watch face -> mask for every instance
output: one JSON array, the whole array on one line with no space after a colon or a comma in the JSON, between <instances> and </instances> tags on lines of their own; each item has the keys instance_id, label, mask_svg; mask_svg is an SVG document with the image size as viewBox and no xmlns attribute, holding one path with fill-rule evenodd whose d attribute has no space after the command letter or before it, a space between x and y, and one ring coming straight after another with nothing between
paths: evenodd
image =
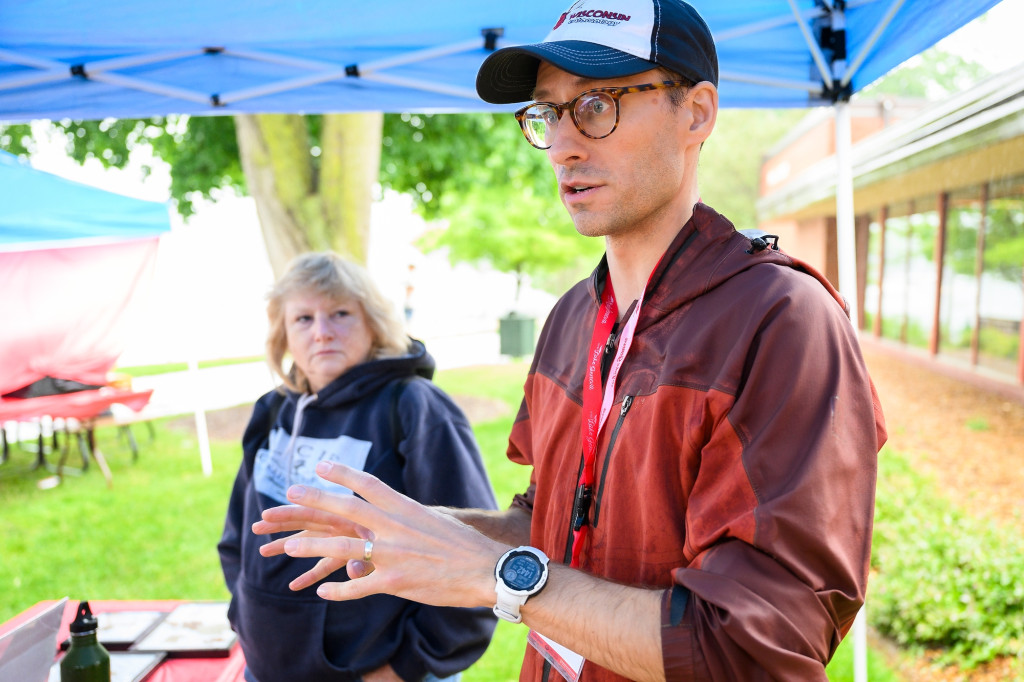
<instances>
[{"instance_id":1,"label":"watch face","mask_svg":"<svg viewBox=\"0 0 1024 682\"><path fill-rule=\"evenodd\" d=\"M534 587L540 580L542 573L542 566L536 558L528 554L519 554L511 557L502 567L501 574L503 580L509 588L516 590L528 590Z\"/></svg>"}]
</instances>

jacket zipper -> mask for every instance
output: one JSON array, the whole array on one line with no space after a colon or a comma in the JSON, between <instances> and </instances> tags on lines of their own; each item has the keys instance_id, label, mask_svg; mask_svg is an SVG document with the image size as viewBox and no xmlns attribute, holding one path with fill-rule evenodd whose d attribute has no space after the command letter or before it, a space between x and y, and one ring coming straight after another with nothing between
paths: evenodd
<instances>
[{"instance_id":1,"label":"jacket zipper","mask_svg":"<svg viewBox=\"0 0 1024 682\"><path fill-rule=\"evenodd\" d=\"M601 477L594 503L594 511L592 524L595 529L598 524L602 498L605 485L605 480L609 467L611 455L617 440L618 435L626 415L630 408L633 402L634 396L626 395L623 399L618 419L612 432L606 452L601 474Z\"/></svg>"}]
</instances>

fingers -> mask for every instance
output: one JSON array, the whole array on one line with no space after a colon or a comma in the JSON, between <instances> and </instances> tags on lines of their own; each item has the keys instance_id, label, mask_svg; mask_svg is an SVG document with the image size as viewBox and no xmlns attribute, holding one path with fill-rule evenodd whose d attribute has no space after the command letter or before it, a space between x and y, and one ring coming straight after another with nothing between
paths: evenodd
<instances>
[{"instance_id":1,"label":"fingers","mask_svg":"<svg viewBox=\"0 0 1024 682\"><path fill-rule=\"evenodd\" d=\"M321 478L341 485L353 491L373 506L389 512L396 511L409 504L418 505L416 502L396 491L371 474L345 465L324 461L317 463L316 472ZM289 495L290 501L294 499Z\"/></svg>"},{"instance_id":2,"label":"fingers","mask_svg":"<svg viewBox=\"0 0 1024 682\"><path fill-rule=\"evenodd\" d=\"M253 532L257 534L270 534L302 530L320 531L327 534L340 535L357 535L358 529L346 519L333 513L298 505L285 505L268 509L262 512L262 520L254 523L252 527Z\"/></svg>"},{"instance_id":3,"label":"fingers","mask_svg":"<svg viewBox=\"0 0 1024 682\"><path fill-rule=\"evenodd\" d=\"M322 580L342 567L346 563L342 560L337 559L329 558L322 558L313 568L294 579L289 584L289 588L294 591L298 591L306 588Z\"/></svg>"},{"instance_id":4,"label":"fingers","mask_svg":"<svg viewBox=\"0 0 1024 682\"><path fill-rule=\"evenodd\" d=\"M290 538L286 537L271 541L259 547L260 554L265 557L277 556L285 553L284 546L285 542Z\"/></svg>"},{"instance_id":5,"label":"fingers","mask_svg":"<svg viewBox=\"0 0 1024 682\"><path fill-rule=\"evenodd\" d=\"M351 579L356 579L364 577L373 572L375 567L372 562L366 562L362 560L349 560L346 565L346 569L348 574Z\"/></svg>"},{"instance_id":6,"label":"fingers","mask_svg":"<svg viewBox=\"0 0 1024 682\"><path fill-rule=\"evenodd\" d=\"M284 551L291 557L320 557L338 559L344 563L350 560L362 559L364 552L365 540L360 538L340 537L316 537L306 536L302 537L292 536L284 542Z\"/></svg>"},{"instance_id":7,"label":"fingers","mask_svg":"<svg viewBox=\"0 0 1024 682\"><path fill-rule=\"evenodd\" d=\"M373 573L359 580L350 580L346 582L334 582L322 583L316 590L318 596L325 599L336 601L342 601L360 598L387 591L376 585L377 572Z\"/></svg>"}]
</instances>

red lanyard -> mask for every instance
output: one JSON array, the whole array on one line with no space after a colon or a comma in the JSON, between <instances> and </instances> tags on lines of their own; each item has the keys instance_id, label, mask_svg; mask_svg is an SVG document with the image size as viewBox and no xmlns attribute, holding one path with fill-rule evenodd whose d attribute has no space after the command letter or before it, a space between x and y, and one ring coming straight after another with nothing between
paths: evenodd
<instances>
[{"instance_id":1,"label":"red lanyard","mask_svg":"<svg viewBox=\"0 0 1024 682\"><path fill-rule=\"evenodd\" d=\"M631 344L643 298L642 294L620 334L618 346L603 393L601 385L601 367L603 354L618 316L618 308L609 274L606 280L589 350L587 371L584 378L581 426L583 465L576 492L571 520L573 536L571 566L579 567L580 554L589 526L588 518L596 472L597 439L610 411L614 398L617 375Z\"/></svg>"}]
</instances>

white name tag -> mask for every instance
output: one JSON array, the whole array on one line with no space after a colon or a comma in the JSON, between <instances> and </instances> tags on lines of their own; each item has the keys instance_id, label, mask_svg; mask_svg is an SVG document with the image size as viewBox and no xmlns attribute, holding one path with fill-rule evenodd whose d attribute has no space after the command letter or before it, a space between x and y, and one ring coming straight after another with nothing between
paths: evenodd
<instances>
[{"instance_id":1,"label":"white name tag","mask_svg":"<svg viewBox=\"0 0 1024 682\"><path fill-rule=\"evenodd\" d=\"M274 429L270 435L267 449L260 449L256 456L253 473L254 484L257 491L283 504L289 504L285 494L289 486L299 484L338 494L351 494L351 490L320 478L315 471L316 463L326 461L344 464L361 471L364 467L373 443L342 436L331 439L323 439L300 436L296 439L293 453L286 452L290 437L281 429Z\"/></svg>"},{"instance_id":2,"label":"white name tag","mask_svg":"<svg viewBox=\"0 0 1024 682\"><path fill-rule=\"evenodd\" d=\"M575 652L540 634L535 631L531 630L528 636L528 641L551 665L559 674L569 682L578 682L585 659Z\"/></svg>"}]
</instances>

